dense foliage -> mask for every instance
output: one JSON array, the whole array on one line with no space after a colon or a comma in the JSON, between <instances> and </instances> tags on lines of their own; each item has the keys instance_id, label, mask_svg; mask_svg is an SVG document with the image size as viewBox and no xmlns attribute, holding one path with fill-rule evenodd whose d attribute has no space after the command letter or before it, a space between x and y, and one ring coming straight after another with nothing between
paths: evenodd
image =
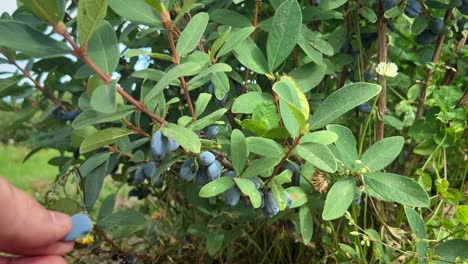
<instances>
[{"instance_id":1,"label":"dense foliage","mask_svg":"<svg viewBox=\"0 0 468 264\"><path fill-rule=\"evenodd\" d=\"M92 263L98 258L123 259L126 263L197 262L288 263L461 263L468 260L468 206L464 205L468 193L466 140L468 64L466 19L468 4L467 0L330 0L326 1L274 0L267 1L241 0L20 0L20 7L11 15L3 14L0 20L0 63L15 65L18 70L0 78L0 110L9 112L8 135L30 136L27 143L34 147L28 158L42 148L55 148L62 154L49 162L59 167L59 174L42 202L49 208L72 214L86 212L95 222L92 234L79 240L85 253L71 256L73 260ZM104 197L102 191L107 184L120 186L117 192ZM123 201L117 193L120 189L127 192Z\"/></svg>"}]
</instances>

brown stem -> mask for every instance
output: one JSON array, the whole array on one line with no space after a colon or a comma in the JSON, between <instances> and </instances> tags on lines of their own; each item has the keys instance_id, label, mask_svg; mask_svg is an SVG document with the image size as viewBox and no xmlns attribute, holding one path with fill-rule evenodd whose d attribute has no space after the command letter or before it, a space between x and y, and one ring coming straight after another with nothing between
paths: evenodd
<instances>
[{"instance_id":1,"label":"brown stem","mask_svg":"<svg viewBox=\"0 0 468 264\"><path fill-rule=\"evenodd\" d=\"M80 58L106 83L110 82L112 79L109 75L100 70L97 66L89 57L86 53L86 51L79 47L77 43L73 40L70 34L66 30L62 34L65 39L72 47L75 55ZM134 105L137 110L147 115L160 124L163 125L167 123L164 119L156 115L148 109L145 106L130 95L118 85L116 87L116 91L123 97L133 105Z\"/></svg>"},{"instance_id":2,"label":"brown stem","mask_svg":"<svg viewBox=\"0 0 468 264\"><path fill-rule=\"evenodd\" d=\"M427 89L432 79L433 74L435 70L427 68L429 69L426 69L426 74L424 82L421 91L418 105L417 109L416 116L417 119L421 119L423 117L424 111L424 105L425 105ZM438 60L439 60L445 36L444 34L440 34L435 47L432 58L432 62L433 64L437 64ZM445 14L444 21L445 22L447 22L451 18L453 11L453 9L447 9Z\"/></svg>"},{"instance_id":3,"label":"brown stem","mask_svg":"<svg viewBox=\"0 0 468 264\"><path fill-rule=\"evenodd\" d=\"M132 158L133 156L132 154L128 153L122 151L117 148L110 146L105 147L110 151L114 153L115 153L125 156L129 158Z\"/></svg>"},{"instance_id":4,"label":"brown stem","mask_svg":"<svg viewBox=\"0 0 468 264\"><path fill-rule=\"evenodd\" d=\"M51 93L35 79L32 77L30 73L16 63L15 59L13 58L8 57L6 53L2 50L0 50L0 53L4 56L5 56L9 63L13 65L19 70L21 71L24 76L34 83L35 87L41 91L45 96L55 103L55 104L60 105L66 110L68 110L68 108L64 105L62 101L56 97Z\"/></svg>"},{"instance_id":5,"label":"brown stem","mask_svg":"<svg viewBox=\"0 0 468 264\"><path fill-rule=\"evenodd\" d=\"M379 62L387 63L387 27L386 20L384 16L383 5L383 0L379 0L378 21L378 35L379 57ZM381 92L378 99L378 121L376 125L376 137L377 141L383 140L384 136L384 120L386 108L386 81L385 76L379 74L378 81L382 88Z\"/></svg>"},{"instance_id":6,"label":"brown stem","mask_svg":"<svg viewBox=\"0 0 468 264\"><path fill-rule=\"evenodd\" d=\"M128 127L137 133L148 138L151 138L151 135L142 130L140 127L136 126L129 121L124 119L121 121Z\"/></svg>"}]
</instances>

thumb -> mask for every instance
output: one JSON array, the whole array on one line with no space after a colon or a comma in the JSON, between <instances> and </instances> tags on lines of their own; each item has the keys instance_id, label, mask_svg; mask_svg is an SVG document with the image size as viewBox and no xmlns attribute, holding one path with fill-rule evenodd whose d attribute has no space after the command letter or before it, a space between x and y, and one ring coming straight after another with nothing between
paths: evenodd
<instances>
[{"instance_id":1,"label":"thumb","mask_svg":"<svg viewBox=\"0 0 468 264\"><path fill-rule=\"evenodd\" d=\"M44 247L62 240L71 228L71 218L64 214L56 212L50 211L41 206L38 202L22 191L15 188L11 185L2 177L0 177L0 216L0 251L17 254L27 253L31 249Z\"/></svg>"}]
</instances>

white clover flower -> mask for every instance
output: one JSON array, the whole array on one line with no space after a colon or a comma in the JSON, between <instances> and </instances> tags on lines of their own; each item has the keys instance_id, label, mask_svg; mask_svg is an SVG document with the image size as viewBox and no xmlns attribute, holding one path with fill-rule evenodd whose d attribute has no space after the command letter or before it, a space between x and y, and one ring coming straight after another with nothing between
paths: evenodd
<instances>
[{"instance_id":1,"label":"white clover flower","mask_svg":"<svg viewBox=\"0 0 468 264\"><path fill-rule=\"evenodd\" d=\"M376 68L376 72L380 75L390 77L396 77L398 74L398 68L396 64L394 63L390 63L380 62Z\"/></svg>"}]
</instances>

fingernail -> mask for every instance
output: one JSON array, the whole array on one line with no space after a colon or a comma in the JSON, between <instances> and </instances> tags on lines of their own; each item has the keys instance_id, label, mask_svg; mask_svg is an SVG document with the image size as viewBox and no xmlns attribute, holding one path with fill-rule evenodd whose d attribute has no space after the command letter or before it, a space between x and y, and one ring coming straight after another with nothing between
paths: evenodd
<instances>
[{"instance_id":1,"label":"fingernail","mask_svg":"<svg viewBox=\"0 0 468 264\"><path fill-rule=\"evenodd\" d=\"M50 216L54 225L63 226L70 226L71 221L71 217L65 214L58 212L53 211L49 211Z\"/></svg>"}]
</instances>

